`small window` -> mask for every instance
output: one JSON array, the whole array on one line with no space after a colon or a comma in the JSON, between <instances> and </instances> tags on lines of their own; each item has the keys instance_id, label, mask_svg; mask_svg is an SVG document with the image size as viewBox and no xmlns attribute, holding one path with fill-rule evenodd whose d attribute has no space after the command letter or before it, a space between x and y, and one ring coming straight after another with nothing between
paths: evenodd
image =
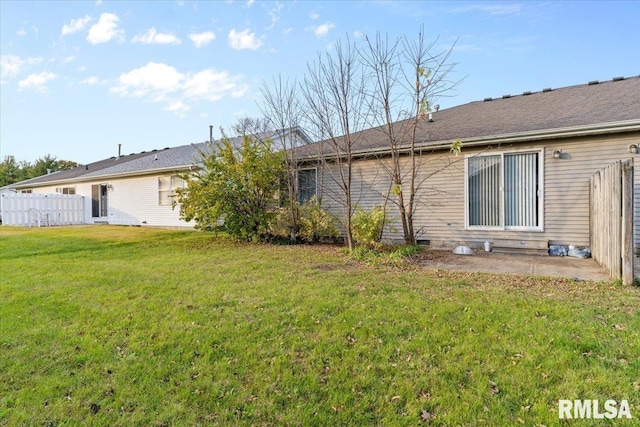
<instances>
[{"instance_id":1,"label":"small window","mask_svg":"<svg viewBox=\"0 0 640 427\"><path fill-rule=\"evenodd\" d=\"M56 192L58 193L70 195L75 195L76 193L76 188L74 187L58 187L60 188L56 188Z\"/></svg>"},{"instance_id":2,"label":"small window","mask_svg":"<svg viewBox=\"0 0 640 427\"><path fill-rule=\"evenodd\" d=\"M317 171L314 167L314 169L304 169L298 171L298 201L302 204L307 202L315 196L317 192Z\"/></svg>"},{"instance_id":3,"label":"small window","mask_svg":"<svg viewBox=\"0 0 640 427\"><path fill-rule=\"evenodd\" d=\"M179 188L185 188L185 181L181 178L177 176L168 176L164 177L159 177L158 185L159 191L159 206L168 206L172 205L174 197L176 196L175 190Z\"/></svg>"},{"instance_id":4,"label":"small window","mask_svg":"<svg viewBox=\"0 0 640 427\"><path fill-rule=\"evenodd\" d=\"M28 190L22 190L20 191L21 193L30 194L32 193L32 190L30 189L26 189Z\"/></svg>"}]
</instances>

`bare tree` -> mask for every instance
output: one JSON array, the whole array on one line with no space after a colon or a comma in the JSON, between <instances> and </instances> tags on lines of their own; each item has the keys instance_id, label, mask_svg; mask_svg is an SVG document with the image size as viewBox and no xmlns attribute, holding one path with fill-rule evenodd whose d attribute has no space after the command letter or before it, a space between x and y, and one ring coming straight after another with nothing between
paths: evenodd
<instances>
[{"instance_id":1,"label":"bare tree","mask_svg":"<svg viewBox=\"0 0 640 427\"><path fill-rule=\"evenodd\" d=\"M237 119L237 122L231 126L231 130L237 135L245 136L250 135L259 138L271 129L271 123L265 118L242 117Z\"/></svg>"},{"instance_id":2,"label":"bare tree","mask_svg":"<svg viewBox=\"0 0 640 427\"><path fill-rule=\"evenodd\" d=\"M417 193L423 181L418 182L419 160L418 146L422 141L417 129L439 97L451 95L452 91L462 80L452 80L452 74L457 64L450 61L450 56L455 45L438 53L431 53L438 39L430 43L425 43L423 27L416 40L411 40L406 37L391 42L378 33L374 41L367 37L367 48L363 51L362 60L372 85L369 87L368 96L375 114L371 115L373 123L384 135L389 147L390 161L382 162L389 176L391 184L390 193L395 196L394 202L398 209L402 226L404 240L406 244L414 244L416 240L413 216L415 212ZM409 165L407 171L402 165L407 156ZM459 150L460 146L456 143L455 149Z\"/></svg>"},{"instance_id":3,"label":"bare tree","mask_svg":"<svg viewBox=\"0 0 640 427\"><path fill-rule=\"evenodd\" d=\"M261 90L263 101L259 108L266 119L277 132L273 142L276 148L283 150L286 170L287 202L292 238L297 234L299 229L297 204L298 200L297 169L297 163L296 148L301 144L296 132L300 126L301 116L301 111L299 103L299 87L296 81L282 80L280 74L277 79L273 80L270 86L265 81Z\"/></svg>"},{"instance_id":4,"label":"bare tree","mask_svg":"<svg viewBox=\"0 0 640 427\"><path fill-rule=\"evenodd\" d=\"M354 209L351 192L353 173L352 163L354 151L358 143L358 132L365 121L367 106L365 91L366 84L357 48L347 39L346 43L337 42L334 48L323 55L319 54L317 62L308 65L308 73L301 88L305 104L305 118L324 140L321 150L325 150L324 144L328 145L323 157L323 177L334 181L340 189L340 201L343 211L342 225L344 227L348 249L353 249L354 245L352 234L352 217Z\"/></svg>"}]
</instances>

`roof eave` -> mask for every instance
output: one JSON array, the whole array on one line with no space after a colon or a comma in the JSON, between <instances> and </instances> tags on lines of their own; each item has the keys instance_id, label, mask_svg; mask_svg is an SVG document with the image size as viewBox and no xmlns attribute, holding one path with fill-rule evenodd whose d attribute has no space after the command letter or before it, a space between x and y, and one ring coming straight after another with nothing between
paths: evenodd
<instances>
[{"instance_id":1,"label":"roof eave","mask_svg":"<svg viewBox=\"0 0 640 427\"><path fill-rule=\"evenodd\" d=\"M11 189L32 188L45 187L55 185L60 185L84 182L99 181L109 179L117 179L137 176L152 175L157 173L161 173L175 171L183 171L194 167L194 164L189 164L187 165L168 166L166 167L142 170L112 174L107 174L87 176L86 175L74 178L52 181L43 182L29 185L27 181L20 183L12 184L2 188Z\"/></svg>"},{"instance_id":2,"label":"roof eave","mask_svg":"<svg viewBox=\"0 0 640 427\"><path fill-rule=\"evenodd\" d=\"M599 135L611 133L618 133L640 131L640 120L630 120L560 128L502 134L468 138L461 138L464 147L495 145L509 143L554 139ZM415 150L436 150L449 149L457 138L449 140L429 141L416 144ZM385 155L391 154L391 150L387 147L372 149L353 150L352 156L357 157ZM321 155L315 154L298 160L302 161L315 161L325 158L333 157L336 155ZM400 154L410 152L410 147L404 147L399 150Z\"/></svg>"}]
</instances>

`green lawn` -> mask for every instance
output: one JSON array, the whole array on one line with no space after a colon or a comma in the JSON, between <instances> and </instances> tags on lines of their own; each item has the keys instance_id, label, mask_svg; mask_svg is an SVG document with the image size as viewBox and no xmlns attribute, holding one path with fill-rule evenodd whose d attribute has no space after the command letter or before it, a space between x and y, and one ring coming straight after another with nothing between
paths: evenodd
<instances>
[{"instance_id":1,"label":"green lawn","mask_svg":"<svg viewBox=\"0 0 640 427\"><path fill-rule=\"evenodd\" d=\"M204 233L103 226L41 229L0 228L0 425L190 426L199 425L496 425L558 425L558 399L628 400L634 418L618 424L638 425L640 414L640 289L612 284L460 273L431 272L415 267L395 269L357 264L335 247L242 244Z\"/></svg>"}]
</instances>

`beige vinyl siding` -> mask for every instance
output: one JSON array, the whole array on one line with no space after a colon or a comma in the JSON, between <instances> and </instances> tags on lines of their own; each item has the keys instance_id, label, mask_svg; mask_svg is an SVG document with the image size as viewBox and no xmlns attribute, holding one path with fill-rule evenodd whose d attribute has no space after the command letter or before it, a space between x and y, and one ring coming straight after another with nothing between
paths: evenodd
<instances>
[{"instance_id":1,"label":"beige vinyl siding","mask_svg":"<svg viewBox=\"0 0 640 427\"><path fill-rule=\"evenodd\" d=\"M420 162L418 182L422 182L418 197L415 219L417 239L443 243L450 247L464 241L475 242L494 239L520 241L548 241L555 244L589 245L589 177L597 171L616 161L637 157L634 179L635 191L635 245L640 248L640 162L640 156L628 153L628 144L640 144L640 133L552 140L517 144L507 144L497 147L464 148L458 157L444 151L425 153ZM543 149L544 185L544 204L543 231L469 230L465 229L465 177L464 156L482 153L522 151ZM378 160L358 160L354 165L354 179L353 196L360 206L366 208L384 203L384 197L389 187L389 178ZM335 203L324 204L336 190L335 184L325 178L323 182L323 205L328 206L337 213L341 211ZM389 202L390 213L396 220L394 225L397 229L385 232L384 238L391 240L402 239L402 231L397 220L397 208ZM553 155L554 150L563 150L562 158L556 160ZM335 168L329 167L325 174L335 174Z\"/></svg>"}]
</instances>

